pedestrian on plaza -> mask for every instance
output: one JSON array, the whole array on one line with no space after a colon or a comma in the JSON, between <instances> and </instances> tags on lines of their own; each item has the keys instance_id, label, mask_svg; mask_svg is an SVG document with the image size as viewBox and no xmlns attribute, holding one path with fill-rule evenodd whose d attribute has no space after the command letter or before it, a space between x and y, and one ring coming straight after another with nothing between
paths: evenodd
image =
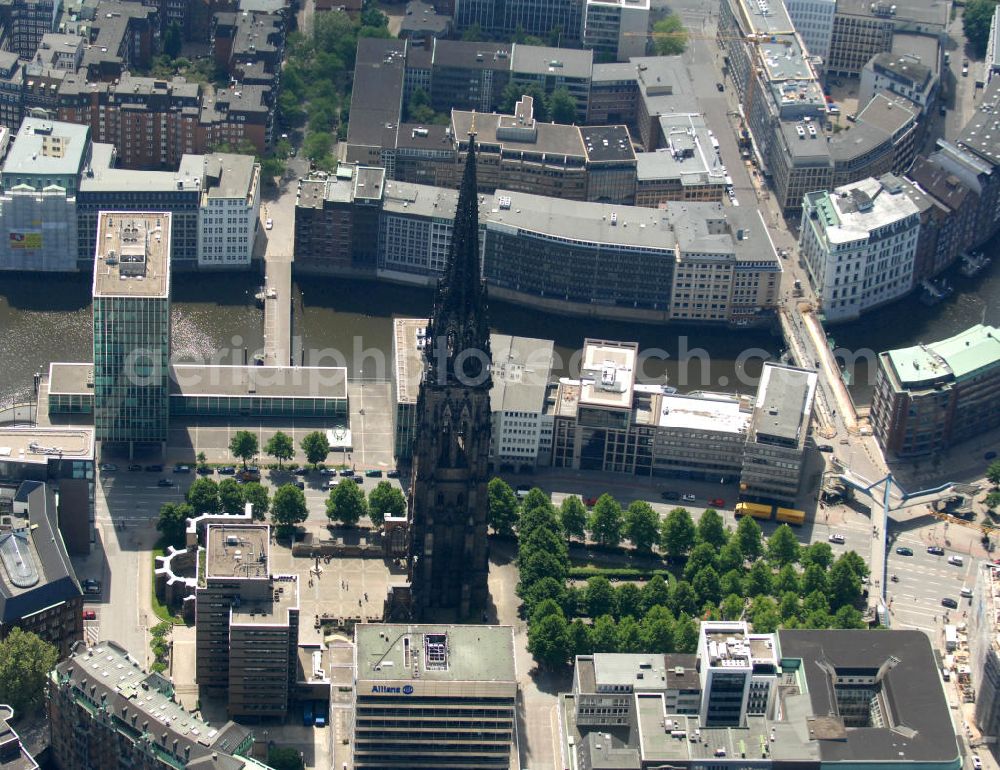
<instances>
[{"instance_id":1,"label":"pedestrian on plaza","mask_svg":"<svg viewBox=\"0 0 1000 770\"><path fill-rule=\"evenodd\" d=\"M367 603L368 599L368 595L365 591L364 595L364 599Z\"/></svg>"}]
</instances>

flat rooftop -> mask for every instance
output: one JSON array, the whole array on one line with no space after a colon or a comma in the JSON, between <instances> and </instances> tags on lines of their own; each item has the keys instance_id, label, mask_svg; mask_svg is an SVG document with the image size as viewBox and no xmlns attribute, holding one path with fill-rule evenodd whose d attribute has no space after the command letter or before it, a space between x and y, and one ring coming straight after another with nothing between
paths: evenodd
<instances>
[{"instance_id":1,"label":"flat rooftop","mask_svg":"<svg viewBox=\"0 0 1000 770\"><path fill-rule=\"evenodd\" d=\"M298 576L294 574L273 576L272 591L267 595L258 599L249 598L242 596L238 605L231 607L231 624L243 626L278 626L286 629L289 624L289 612L299 608Z\"/></svg>"},{"instance_id":2,"label":"flat rooftop","mask_svg":"<svg viewBox=\"0 0 1000 770\"><path fill-rule=\"evenodd\" d=\"M748 431L752 413L742 408L741 400L722 394L699 394L697 395L663 395L660 401L660 412L658 425L663 428L674 428L711 431L742 435Z\"/></svg>"},{"instance_id":3,"label":"flat rooftop","mask_svg":"<svg viewBox=\"0 0 1000 770\"><path fill-rule=\"evenodd\" d=\"M167 212L115 212L101 211L98 217L93 288L93 297L138 297L166 299L170 294L171 214Z\"/></svg>"},{"instance_id":4,"label":"flat rooftop","mask_svg":"<svg viewBox=\"0 0 1000 770\"><path fill-rule=\"evenodd\" d=\"M432 51L432 66L437 67L483 70L487 69L505 71L510 69L511 56L514 45L509 43L491 42L478 42L455 40L435 39Z\"/></svg>"},{"instance_id":5,"label":"flat rooftop","mask_svg":"<svg viewBox=\"0 0 1000 770\"><path fill-rule=\"evenodd\" d=\"M946 0L900 0L891 3L883 0L873 3L869 0L838 0L836 14L841 15L854 15L891 20L895 26L905 22L916 22L922 25L929 25L943 29L948 25L950 3ZM934 29L926 29L929 35Z\"/></svg>"},{"instance_id":6,"label":"flat rooftop","mask_svg":"<svg viewBox=\"0 0 1000 770\"><path fill-rule=\"evenodd\" d=\"M0 463L9 461L47 463L49 459L61 457L69 459L94 460L94 433L91 427L58 428L20 427L0 427Z\"/></svg>"},{"instance_id":7,"label":"flat rooftop","mask_svg":"<svg viewBox=\"0 0 1000 770\"><path fill-rule=\"evenodd\" d=\"M458 191L446 188L395 181L386 181L384 189L382 211L413 216L432 217L450 221L454 219L458 198Z\"/></svg>"},{"instance_id":8,"label":"flat rooftop","mask_svg":"<svg viewBox=\"0 0 1000 770\"><path fill-rule=\"evenodd\" d=\"M230 153L216 153L214 154L194 157L202 161L205 179L205 192L209 198L244 199L251 198L256 192L259 169L253 156Z\"/></svg>"},{"instance_id":9,"label":"flat rooftop","mask_svg":"<svg viewBox=\"0 0 1000 770\"><path fill-rule=\"evenodd\" d=\"M347 380L346 369L341 367L251 366L208 365L202 364L173 364L170 368L170 391L172 396L245 396L294 399L301 398L347 399Z\"/></svg>"},{"instance_id":10,"label":"flat rooftop","mask_svg":"<svg viewBox=\"0 0 1000 770\"><path fill-rule=\"evenodd\" d=\"M585 147L588 161L592 163L634 161L636 156L628 128L624 125L612 125L608 126L583 126L579 128Z\"/></svg>"},{"instance_id":11,"label":"flat rooftop","mask_svg":"<svg viewBox=\"0 0 1000 770\"><path fill-rule=\"evenodd\" d=\"M638 354L638 343L588 339L584 341L583 356L581 363L581 383L580 404L586 406L595 406L607 408L631 409Z\"/></svg>"},{"instance_id":12,"label":"flat rooftop","mask_svg":"<svg viewBox=\"0 0 1000 770\"><path fill-rule=\"evenodd\" d=\"M994 165L1000 165L1000 78L994 77L986 85L978 105L957 139L958 144Z\"/></svg>"},{"instance_id":13,"label":"flat rooftop","mask_svg":"<svg viewBox=\"0 0 1000 770\"><path fill-rule=\"evenodd\" d=\"M869 177L855 183L836 188L833 192L823 193L811 199L819 217L816 221L818 233L831 244L846 244L859 241L867 242L872 231L905 221L919 214L919 208L901 188L887 189L880 180Z\"/></svg>"},{"instance_id":14,"label":"flat rooftop","mask_svg":"<svg viewBox=\"0 0 1000 770\"><path fill-rule=\"evenodd\" d=\"M515 43L511 47L511 71L517 73L540 75L553 78L560 78L590 80L593 68L593 50L587 50L528 45Z\"/></svg>"},{"instance_id":15,"label":"flat rooftop","mask_svg":"<svg viewBox=\"0 0 1000 770\"><path fill-rule=\"evenodd\" d=\"M755 433L776 437L801 444L804 440L811 416L813 399L817 380L817 372L809 370L769 363L765 363L758 391L753 426Z\"/></svg>"},{"instance_id":16,"label":"flat rooftop","mask_svg":"<svg viewBox=\"0 0 1000 770\"><path fill-rule=\"evenodd\" d=\"M357 680L367 682L383 680L416 680L436 682L515 682L513 629L509 626L465 625L365 624L355 626Z\"/></svg>"},{"instance_id":17,"label":"flat rooftop","mask_svg":"<svg viewBox=\"0 0 1000 770\"><path fill-rule=\"evenodd\" d=\"M476 140L480 150L488 152L490 147L498 147L504 152L544 154L550 162L558 162L559 158L579 158L581 163L586 156L586 151L580 129L576 126L552 123L535 122L534 127L536 132L533 139L521 141L514 139L496 137L502 119L511 117L495 113L477 113L452 110L451 123L454 136L463 138L468 136L474 120L476 129Z\"/></svg>"},{"instance_id":18,"label":"flat rooftop","mask_svg":"<svg viewBox=\"0 0 1000 770\"><path fill-rule=\"evenodd\" d=\"M593 657L594 683L597 689L615 685L624 685L637 689L666 689L666 671L664 654L658 654L595 653Z\"/></svg>"},{"instance_id":19,"label":"flat rooftop","mask_svg":"<svg viewBox=\"0 0 1000 770\"><path fill-rule=\"evenodd\" d=\"M883 354L890 361L896 377L903 387L913 387L944 378L960 379L978 373L982 370L1000 365L1000 331L995 327L977 324L943 341L891 350Z\"/></svg>"},{"instance_id":20,"label":"flat rooftop","mask_svg":"<svg viewBox=\"0 0 1000 770\"><path fill-rule=\"evenodd\" d=\"M206 544L206 578L268 579L269 575L268 568L269 538L270 528L265 525L251 525L239 526L210 524L207 529Z\"/></svg>"},{"instance_id":21,"label":"flat rooftop","mask_svg":"<svg viewBox=\"0 0 1000 770\"><path fill-rule=\"evenodd\" d=\"M32 176L49 175L75 175L81 170L88 152L89 130L87 126L29 117L24 119L10 148L3 166L3 174Z\"/></svg>"}]
</instances>

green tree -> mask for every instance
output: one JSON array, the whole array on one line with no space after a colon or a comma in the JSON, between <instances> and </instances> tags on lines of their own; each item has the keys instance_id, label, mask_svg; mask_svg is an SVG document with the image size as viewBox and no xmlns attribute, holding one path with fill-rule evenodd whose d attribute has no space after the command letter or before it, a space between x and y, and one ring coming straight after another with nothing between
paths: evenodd
<instances>
[{"instance_id":1,"label":"green tree","mask_svg":"<svg viewBox=\"0 0 1000 770\"><path fill-rule=\"evenodd\" d=\"M790 592L794 594L798 594L800 590L800 583L798 573L793 565L787 563L779 572L775 580L775 590L776 594L781 595Z\"/></svg>"},{"instance_id":2,"label":"green tree","mask_svg":"<svg viewBox=\"0 0 1000 770\"><path fill-rule=\"evenodd\" d=\"M248 462L257 456L259 449L258 439L255 433L244 430L238 430L232 437L229 444L229 449L233 456L239 458L242 462L245 469Z\"/></svg>"},{"instance_id":3,"label":"green tree","mask_svg":"<svg viewBox=\"0 0 1000 770\"><path fill-rule=\"evenodd\" d=\"M549 122L550 118L548 112L546 95L542 87L536 83L529 84L509 83L504 89L501 95L499 112L506 114L512 114L515 108L516 102L521 100L523 96L530 96L533 100L533 116L540 123Z\"/></svg>"},{"instance_id":4,"label":"green tree","mask_svg":"<svg viewBox=\"0 0 1000 770\"><path fill-rule=\"evenodd\" d=\"M679 617L674 627L674 643L675 651L679 653L690 654L694 654L697 650L699 635L699 624L692 618L686 615Z\"/></svg>"},{"instance_id":5,"label":"green tree","mask_svg":"<svg viewBox=\"0 0 1000 770\"><path fill-rule=\"evenodd\" d=\"M747 574L745 583L748 596L753 597L758 597L762 595L769 595L773 593L773 576L770 567L763 561L759 560L754 563Z\"/></svg>"},{"instance_id":6,"label":"green tree","mask_svg":"<svg viewBox=\"0 0 1000 770\"><path fill-rule=\"evenodd\" d=\"M832 627L840 629L862 629L866 627L861 612L854 607L848 605L844 605L839 608L833 616L831 623Z\"/></svg>"},{"instance_id":7,"label":"green tree","mask_svg":"<svg viewBox=\"0 0 1000 770\"><path fill-rule=\"evenodd\" d=\"M552 92L547 101L547 107L550 120L558 124L573 125L576 121L576 103L573 97L565 87L559 87Z\"/></svg>"},{"instance_id":8,"label":"green tree","mask_svg":"<svg viewBox=\"0 0 1000 770\"><path fill-rule=\"evenodd\" d=\"M742 616L745 606L745 601L743 597L736 594L731 593L724 598L720 606L720 611L723 619L728 620L738 620Z\"/></svg>"},{"instance_id":9,"label":"green tree","mask_svg":"<svg viewBox=\"0 0 1000 770\"><path fill-rule=\"evenodd\" d=\"M773 633L778 627L780 623L780 616L774 599L768 596L758 596L752 601L748 615L755 633Z\"/></svg>"},{"instance_id":10,"label":"green tree","mask_svg":"<svg viewBox=\"0 0 1000 770\"><path fill-rule=\"evenodd\" d=\"M667 607L657 606L643 616L640 627L645 652L652 653L667 653L672 651L674 646L673 632L674 622Z\"/></svg>"},{"instance_id":11,"label":"green tree","mask_svg":"<svg viewBox=\"0 0 1000 770\"><path fill-rule=\"evenodd\" d=\"M717 605L721 598L721 588L720 579L715 569L710 566L706 566L695 575L692 583L692 587L697 595L701 605L707 604Z\"/></svg>"},{"instance_id":12,"label":"green tree","mask_svg":"<svg viewBox=\"0 0 1000 770\"><path fill-rule=\"evenodd\" d=\"M804 568L811 564L815 564L826 570L833 562L833 554L831 546L826 542L817 541L811 544L801 550L800 562Z\"/></svg>"},{"instance_id":13,"label":"green tree","mask_svg":"<svg viewBox=\"0 0 1000 770\"><path fill-rule=\"evenodd\" d=\"M219 512L221 503L220 502L218 485L214 480L207 478L198 478L190 486L185 496L187 503L199 514L203 513L214 514Z\"/></svg>"},{"instance_id":14,"label":"green tree","mask_svg":"<svg viewBox=\"0 0 1000 770\"><path fill-rule=\"evenodd\" d=\"M521 507L521 512L529 512L538 509L544 509L547 513L555 514L555 509L548 494L537 487L533 487L522 500Z\"/></svg>"},{"instance_id":15,"label":"green tree","mask_svg":"<svg viewBox=\"0 0 1000 770\"><path fill-rule=\"evenodd\" d=\"M713 546L707 543L698 543L691 552L684 569L684 578L690 580L705 567L711 567L717 571L719 566L716 550Z\"/></svg>"},{"instance_id":16,"label":"green tree","mask_svg":"<svg viewBox=\"0 0 1000 770\"><path fill-rule=\"evenodd\" d=\"M272 746L268 748L267 759L267 765L274 770L304 770L304 765L300 753L296 748Z\"/></svg>"},{"instance_id":17,"label":"green tree","mask_svg":"<svg viewBox=\"0 0 1000 770\"><path fill-rule=\"evenodd\" d=\"M194 511L189 504L182 504L166 503L161 506L156 528L161 534L166 544L181 548L185 541L185 535L188 519L194 516Z\"/></svg>"},{"instance_id":18,"label":"green tree","mask_svg":"<svg viewBox=\"0 0 1000 770\"><path fill-rule=\"evenodd\" d=\"M749 516L743 516L738 522L736 530L736 541L744 558L749 561L755 561L761 556L763 548L762 543L762 531L756 520Z\"/></svg>"},{"instance_id":19,"label":"green tree","mask_svg":"<svg viewBox=\"0 0 1000 770\"><path fill-rule=\"evenodd\" d=\"M435 114L428 95L424 89L418 87L413 92L407 107L408 122L415 123L430 123L433 119Z\"/></svg>"},{"instance_id":20,"label":"green tree","mask_svg":"<svg viewBox=\"0 0 1000 770\"><path fill-rule=\"evenodd\" d=\"M523 558L519 559L518 566L520 578L518 592L521 597L527 590L538 581L546 577L552 577L561 582L565 580L566 574L566 568L564 562L556 555L546 550L533 550Z\"/></svg>"},{"instance_id":21,"label":"green tree","mask_svg":"<svg viewBox=\"0 0 1000 770\"><path fill-rule=\"evenodd\" d=\"M660 606L667 606L669 602L670 592L668 587L662 576L658 575L654 575L641 589L641 608L644 613L648 613L653 607Z\"/></svg>"},{"instance_id":22,"label":"green tree","mask_svg":"<svg viewBox=\"0 0 1000 770\"><path fill-rule=\"evenodd\" d=\"M318 431L314 431L305 435L301 441L300 446L306 456L307 462L314 465L325 462L330 450L330 446L327 438L324 432Z\"/></svg>"},{"instance_id":23,"label":"green tree","mask_svg":"<svg viewBox=\"0 0 1000 770\"><path fill-rule=\"evenodd\" d=\"M682 580L674 584L671 594L671 599L670 608L675 615L688 614L692 614L697 611L699 606L698 597L695 591L689 582Z\"/></svg>"},{"instance_id":24,"label":"green tree","mask_svg":"<svg viewBox=\"0 0 1000 770\"><path fill-rule=\"evenodd\" d=\"M685 556L695 542L696 532L695 526L689 512L685 509L678 507L671 510L663 522L661 532L661 545L670 559L676 559Z\"/></svg>"},{"instance_id":25,"label":"green tree","mask_svg":"<svg viewBox=\"0 0 1000 770\"><path fill-rule=\"evenodd\" d=\"M743 570L738 569L733 569L723 574L721 580L721 588L723 595L734 594L742 597L746 595L746 589Z\"/></svg>"},{"instance_id":26,"label":"green tree","mask_svg":"<svg viewBox=\"0 0 1000 770\"><path fill-rule=\"evenodd\" d=\"M781 597L779 604L779 613L783 626L799 617L801 610L798 592L785 592Z\"/></svg>"},{"instance_id":27,"label":"green tree","mask_svg":"<svg viewBox=\"0 0 1000 770\"><path fill-rule=\"evenodd\" d=\"M512 488L502 478L495 477L488 483L488 506L489 524L498 535L507 536L513 536L518 514L518 500Z\"/></svg>"},{"instance_id":28,"label":"green tree","mask_svg":"<svg viewBox=\"0 0 1000 770\"><path fill-rule=\"evenodd\" d=\"M799 558L800 546L791 528L786 524L781 524L768 539L767 548L767 556L771 562L780 567L797 562Z\"/></svg>"},{"instance_id":29,"label":"green tree","mask_svg":"<svg viewBox=\"0 0 1000 770\"><path fill-rule=\"evenodd\" d=\"M517 523L517 531L519 543L525 542L536 529L544 529L554 533L561 533L561 528L556 514L552 506L541 506L530 510L522 507Z\"/></svg>"},{"instance_id":30,"label":"green tree","mask_svg":"<svg viewBox=\"0 0 1000 770\"><path fill-rule=\"evenodd\" d=\"M219 482L218 489L221 507L223 512L232 515L243 513L245 502L245 498L243 488L235 479L227 478Z\"/></svg>"},{"instance_id":31,"label":"green tree","mask_svg":"<svg viewBox=\"0 0 1000 770\"><path fill-rule=\"evenodd\" d=\"M847 562L838 559L830 569L828 579L828 593L831 607L838 609L843 606L852 604L861 596L861 581Z\"/></svg>"},{"instance_id":32,"label":"green tree","mask_svg":"<svg viewBox=\"0 0 1000 770\"><path fill-rule=\"evenodd\" d=\"M993 0L968 0L965 6L963 17L963 32L977 57L983 56L986 51L991 23L997 3Z\"/></svg>"},{"instance_id":33,"label":"green tree","mask_svg":"<svg viewBox=\"0 0 1000 770\"><path fill-rule=\"evenodd\" d=\"M593 625L590 637L591 636L592 652L617 652L617 644L618 640L616 623L611 615L602 615L596 619Z\"/></svg>"},{"instance_id":34,"label":"green tree","mask_svg":"<svg viewBox=\"0 0 1000 770\"><path fill-rule=\"evenodd\" d=\"M728 537L723 520L716 510L709 508L702 513L697 525L697 540L701 543L707 543L718 550L723 548L727 544Z\"/></svg>"},{"instance_id":35,"label":"green tree","mask_svg":"<svg viewBox=\"0 0 1000 770\"><path fill-rule=\"evenodd\" d=\"M557 615L566 618L561 606L554 599L544 599L536 605L530 615L530 623L534 624L539 622L550 615Z\"/></svg>"},{"instance_id":36,"label":"green tree","mask_svg":"<svg viewBox=\"0 0 1000 770\"><path fill-rule=\"evenodd\" d=\"M303 151L306 155L306 157L314 160L318 166L328 165L333 142L333 137L330 133L323 131L317 131L309 134L303 143Z\"/></svg>"},{"instance_id":37,"label":"green tree","mask_svg":"<svg viewBox=\"0 0 1000 770\"><path fill-rule=\"evenodd\" d=\"M639 552L649 552L658 539L659 525L659 519L657 514L649 504L638 499L630 504L625 513L625 535Z\"/></svg>"},{"instance_id":38,"label":"green tree","mask_svg":"<svg viewBox=\"0 0 1000 770\"><path fill-rule=\"evenodd\" d=\"M619 586L615 592L615 602L617 617L630 616L637 617L641 617L642 611L642 596L640 588L636 584L626 582Z\"/></svg>"},{"instance_id":39,"label":"green tree","mask_svg":"<svg viewBox=\"0 0 1000 770\"><path fill-rule=\"evenodd\" d=\"M177 59L181 53L182 43L182 32L180 27L176 21L170 23L163 35L163 51L171 59Z\"/></svg>"},{"instance_id":40,"label":"green tree","mask_svg":"<svg viewBox=\"0 0 1000 770\"><path fill-rule=\"evenodd\" d=\"M565 571L569 566L569 562L566 544L561 535L551 529L543 528L536 528L526 538L522 538L519 543L518 556L520 562L533 553L541 551L551 554L557 558Z\"/></svg>"},{"instance_id":41,"label":"green tree","mask_svg":"<svg viewBox=\"0 0 1000 770\"><path fill-rule=\"evenodd\" d=\"M548 576L538 580L525 590L522 599L526 616L531 617L536 607L545 600L552 600L564 607L567 602L567 594L565 584L554 577Z\"/></svg>"},{"instance_id":42,"label":"green tree","mask_svg":"<svg viewBox=\"0 0 1000 770\"><path fill-rule=\"evenodd\" d=\"M827 572L816 564L810 564L806 568L803 574L801 582L801 591L802 595L807 595L815 591L825 592L827 589Z\"/></svg>"},{"instance_id":43,"label":"green tree","mask_svg":"<svg viewBox=\"0 0 1000 770\"><path fill-rule=\"evenodd\" d=\"M599 498L590 515L589 526L591 537L597 542L604 545L617 545L621 542L623 526L623 516L621 507L617 501L606 493Z\"/></svg>"},{"instance_id":44,"label":"green tree","mask_svg":"<svg viewBox=\"0 0 1000 770\"><path fill-rule=\"evenodd\" d=\"M54 668L59 656L56 648L33 633L14 626L0 644L0 703L8 703L19 717L33 712L42 705L49 673Z\"/></svg>"},{"instance_id":45,"label":"green tree","mask_svg":"<svg viewBox=\"0 0 1000 770\"><path fill-rule=\"evenodd\" d=\"M615 611L615 592L609 580L602 576L594 576L587 580L585 597L587 613L590 617L596 618L602 615L611 614Z\"/></svg>"},{"instance_id":46,"label":"green tree","mask_svg":"<svg viewBox=\"0 0 1000 770\"><path fill-rule=\"evenodd\" d=\"M572 660L576 655L587 654L592 650L592 645L590 633L590 628L581 619L577 618L569 625L567 632L568 646L569 656Z\"/></svg>"},{"instance_id":47,"label":"green tree","mask_svg":"<svg viewBox=\"0 0 1000 770\"><path fill-rule=\"evenodd\" d=\"M282 466L282 462L293 458L295 453L294 444L290 436L281 431L277 431L267 442L264 449L265 453L277 459L278 460L279 470Z\"/></svg>"},{"instance_id":48,"label":"green tree","mask_svg":"<svg viewBox=\"0 0 1000 770\"><path fill-rule=\"evenodd\" d=\"M654 39L654 48L657 56L669 56L682 54L686 48L688 39L688 33L684 28L680 18L675 13L670 13L653 25Z\"/></svg>"},{"instance_id":49,"label":"green tree","mask_svg":"<svg viewBox=\"0 0 1000 770\"><path fill-rule=\"evenodd\" d=\"M560 506L559 516L562 527L568 538L575 536L581 540L585 538L585 530L587 518L587 510L579 496L571 495L564 498Z\"/></svg>"},{"instance_id":50,"label":"green tree","mask_svg":"<svg viewBox=\"0 0 1000 770\"><path fill-rule=\"evenodd\" d=\"M404 516L406 509L406 502L401 490L393 485L388 481L383 480L378 483L368 496L368 514L373 524L377 527L381 527L386 516L399 517Z\"/></svg>"},{"instance_id":51,"label":"green tree","mask_svg":"<svg viewBox=\"0 0 1000 770\"><path fill-rule=\"evenodd\" d=\"M204 451L199 451L196 457L196 461L199 469L207 468L207 457Z\"/></svg>"},{"instance_id":52,"label":"green tree","mask_svg":"<svg viewBox=\"0 0 1000 770\"><path fill-rule=\"evenodd\" d=\"M1000 490L993 490L988 493L985 499L985 506L991 511L995 511L1000 505Z\"/></svg>"},{"instance_id":53,"label":"green tree","mask_svg":"<svg viewBox=\"0 0 1000 770\"><path fill-rule=\"evenodd\" d=\"M245 501L251 503L252 507L252 515L255 520L264 520L269 512L270 506L270 496L267 488L261 484L256 482L249 482L244 485L242 490Z\"/></svg>"},{"instance_id":54,"label":"green tree","mask_svg":"<svg viewBox=\"0 0 1000 770\"><path fill-rule=\"evenodd\" d=\"M368 508L363 491L353 479L343 479L332 489L326 502L326 512L329 519L338 521L345 526L352 527L364 516L368 514Z\"/></svg>"},{"instance_id":55,"label":"green tree","mask_svg":"<svg viewBox=\"0 0 1000 770\"><path fill-rule=\"evenodd\" d=\"M478 23L474 23L466 28L462 33L461 40L471 42L482 41L485 39L483 31L481 27Z\"/></svg>"},{"instance_id":56,"label":"green tree","mask_svg":"<svg viewBox=\"0 0 1000 770\"><path fill-rule=\"evenodd\" d=\"M567 632L567 621L561 614L543 617L538 623L530 623L528 633L528 649L540 667L554 669L565 665L569 655L569 638Z\"/></svg>"},{"instance_id":57,"label":"green tree","mask_svg":"<svg viewBox=\"0 0 1000 770\"><path fill-rule=\"evenodd\" d=\"M291 533L296 525L306 520L308 513L304 493L297 487L291 484L286 484L279 487L274 494L271 507L271 519L279 535L286 535Z\"/></svg>"},{"instance_id":58,"label":"green tree","mask_svg":"<svg viewBox=\"0 0 1000 770\"><path fill-rule=\"evenodd\" d=\"M987 467L986 476L987 480L995 487L1000 487L1000 460L995 460ZM966 15L968 12L968 4L967 6Z\"/></svg>"},{"instance_id":59,"label":"green tree","mask_svg":"<svg viewBox=\"0 0 1000 770\"><path fill-rule=\"evenodd\" d=\"M830 607L830 603L825 593L819 591L815 591L806 595L802 603L802 612L806 615L817 612L829 613Z\"/></svg>"},{"instance_id":60,"label":"green tree","mask_svg":"<svg viewBox=\"0 0 1000 770\"><path fill-rule=\"evenodd\" d=\"M738 544L735 538L729 540L726 544L722 546L719 552L718 567L723 574L731 570L742 568L744 560Z\"/></svg>"},{"instance_id":61,"label":"green tree","mask_svg":"<svg viewBox=\"0 0 1000 770\"><path fill-rule=\"evenodd\" d=\"M635 653L644 652L643 647L643 641L640 624L631 616L625 616L618 621L616 631L617 635L616 648L620 653Z\"/></svg>"}]
</instances>

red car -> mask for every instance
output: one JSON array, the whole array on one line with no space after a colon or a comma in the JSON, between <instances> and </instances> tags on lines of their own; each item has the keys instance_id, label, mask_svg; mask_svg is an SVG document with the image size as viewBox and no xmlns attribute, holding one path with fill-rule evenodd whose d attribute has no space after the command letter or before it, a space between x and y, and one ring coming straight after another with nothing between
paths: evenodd
<instances>
[{"instance_id":1,"label":"red car","mask_svg":"<svg viewBox=\"0 0 1000 770\"><path fill-rule=\"evenodd\" d=\"M96 620L96 611L87 609L89 610L83 610L82 616L84 620Z\"/></svg>"},{"instance_id":2,"label":"red car","mask_svg":"<svg viewBox=\"0 0 1000 770\"><path fill-rule=\"evenodd\" d=\"M721 498L713 498L708 501L711 507L717 508L721 508L725 506L725 500Z\"/></svg>"},{"instance_id":3,"label":"red car","mask_svg":"<svg viewBox=\"0 0 1000 770\"><path fill-rule=\"evenodd\" d=\"M584 504L588 507L592 507L596 505L597 501L597 497L584 497L583 500Z\"/></svg>"}]
</instances>

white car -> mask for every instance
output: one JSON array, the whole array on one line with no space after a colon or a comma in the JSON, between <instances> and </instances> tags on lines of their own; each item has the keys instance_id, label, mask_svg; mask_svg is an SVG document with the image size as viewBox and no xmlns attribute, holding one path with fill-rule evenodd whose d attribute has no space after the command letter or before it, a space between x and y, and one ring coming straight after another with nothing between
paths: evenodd
<instances>
[{"instance_id":1,"label":"white car","mask_svg":"<svg viewBox=\"0 0 1000 770\"><path fill-rule=\"evenodd\" d=\"M273 226L273 222L272 218L268 217L266 220L265 225L265 229L268 230L272 230Z\"/></svg>"},{"instance_id":2,"label":"white car","mask_svg":"<svg viewBox=\"0 0 1000 770\"><path fill-rule=\"evenodd\" d=\"M982 770L982 762L980 758L976 755L972 755L972 761L974 770Z\"/></svg>"},{"instance_id":3,"label":"white car","mask_svg":"<svg viewBox=\"0 0 1000 770\"><path fill-rule=\"evenodd\" d=\"M958 555L953 555L948 558L948 564L956 566L963 566L964 562L962 557Z\"/></svg>"},{"instance_id":4,"label":"white car","mask_svg":"<svg viewBox=\"0 0 1000 770\"><path fill-rule=\"evenodd\" d=\"M692 494L684 494L681 498L683 502L696 502L696 496Z\"/></svg>"},{"instance_id":5,"label":"white car","mask_svg":"<svg viewBox=\"0 0 1000 770\"><path fill-rule=\"evenodd\" d=\"M839 533L835 533L828 536L828 542L839 544L843 544L847 541L845 535Z\"/></svg>"}]
</instances>

